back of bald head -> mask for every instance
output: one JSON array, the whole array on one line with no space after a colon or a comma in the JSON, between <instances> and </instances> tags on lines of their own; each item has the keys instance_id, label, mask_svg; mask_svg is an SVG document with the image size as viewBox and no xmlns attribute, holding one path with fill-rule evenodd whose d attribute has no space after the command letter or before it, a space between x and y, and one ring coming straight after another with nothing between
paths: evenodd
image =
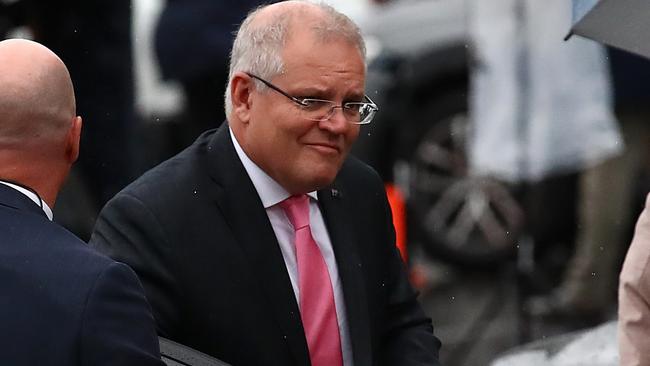
<instances>
[{"instance_id":1,"label":"back of bald head","mask_svg":"<svg viewBox=\"0 0 650 366\"><path fill-rule=\"evenodd\" d=\"M0 149L17 149L26 148L37 144L41 148L47 148L47 144L63 142L75 116L75 104L74 91L68 70L59 57L43 45L32 41L20 39L0 41L0 64L2 68L0 75Z\"/></svg>"}]
</instances>

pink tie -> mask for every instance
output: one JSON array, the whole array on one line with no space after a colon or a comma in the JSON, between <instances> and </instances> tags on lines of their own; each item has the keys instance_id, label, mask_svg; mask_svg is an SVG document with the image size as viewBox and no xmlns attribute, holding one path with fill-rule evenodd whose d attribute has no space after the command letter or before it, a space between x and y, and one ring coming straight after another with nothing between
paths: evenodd
<instances>
[{"instance_id":1,"label":"pink tie","mask_svg":"<svg viewBox=\"0 0 650 366\"><path fill-rule=\"evenodd\" d=\"M301 316L306 337L312 366L343 366L340 338L332 286L326 264L318 246L312 236L309 224L309 197L305 195L291 197L281 202L280 205L294 227L295 233L295 242L299 282L299 299Z\"/></svg>"}]
</instances>

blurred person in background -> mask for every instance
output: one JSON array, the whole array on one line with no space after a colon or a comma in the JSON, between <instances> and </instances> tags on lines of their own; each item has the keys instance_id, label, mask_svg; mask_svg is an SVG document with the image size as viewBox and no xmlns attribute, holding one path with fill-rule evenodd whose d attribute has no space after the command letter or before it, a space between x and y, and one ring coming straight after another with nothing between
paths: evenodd
<instances>
[{"instance_id":1,"label":"blurred person in background","mask_svg":"<svg viewBox=\"0 0 650 366\"><path fill-rule=\"evenodd\" d=\"M624 51L608 49L608 58L612 73L615 112L624 141L624 149L622 153L584 171L581 181L582 197L579 216L583 219L579 227L575 253L558 287L544 305L547 312L571 315L586 308L592 313L608 316L613 312L616 298L617 279L623 254L629 241L633 219L642 206L635 203L644 201L638 194L650 188L642 178L650 172L648 155L646 151L650 137L650 109L647 103L650 98L650 61Z\"/></svg>"},{"instance_id":2,"label":"blurred person in background","mask_svg":"<svg viewBox=\"0 0 650 366\"><path fill-rule=\"evenodd\" d=\"M526 303L526 311L535 317L559 316L569 320L601 321L607 316L614 299L617 259L624 244L623 227L616 224L629 210L629 200L616 200L630 188L623 184L612 184L611 172L603 174L608 162L621 154L625 145L613 112L610 76L604 48L594 42L574 37L566 42L562 41L571 25L572 9L570 1L558 0L544 2L511 0L485 1L472 1L471 31L476 52L477 66L472 77L472 112L474 136L469 149L474 174L491 176L514 183L528 183L527 200L528 223L537 254L547 251L556 239L548 235L549 229L573 225L575 213L558 192L572 192L572 175L578 175L577 192L578 196L576 250L565 270L565 280L546 296L534 297ZM545 283L541 290L549 291L549 284L554 282L552 273L541 273L545 268L534 268L539 283Z\"/></svg>"},{"instance_id":3,"label":"blurred person in background","mask_svg":"<svg viewBox=\"0 0 650 366\"><path fill-rule=\"evenodd\" d=\"M88 239L99 208L132 179L131 130L134 121L132 56L131 43L131 0L102 0L94 1L68 0L55 2L30 0L18 0L4 6L5 16L0 18L0 26L4 18L5 32L15 26L26 26L35 40L47 46L60 56L68 67L77 92L80 97L77 107L80 113L93 122L83 130L83 142L79 161L73 173L74 179L63 190L57 215L62 223L84 239Z\"/></svg>"},{"instance_id":4,"label":"blurred person in background","mask_svg":"<svg viewBox=\"0 0 650 366\"><path fill-rule=\"evenodd\" d=\"M133 266L143 282L154 311L159 334L238 366L277 365L347 366L380 365L437 365L440 343L416 298L397 250L390 211L382 182L373 170L347 154L360 131L360 124L370 123L378 108L365 94L365 45L354 22L328 6L300 1L286 1L263 7L248 15L237 33L231 58L229 88L225 95L227 123L200 136L192 146L151 170L115 196L102 210L90 242L93 247Z\"/></svg>"},{"instance_id":5,"label":"blurred person in background","mask_svg":"<svg viewBox=\"0 0 650 366\"><path fill-rule=\"evenodd\" d=\"M31 41L15 39L0 42L0 180L0 321L2 328L0 335L0 359L3 364L17 366L42 365L162 365L153 317L142 288L134 272L124 264L116 262L90 249L84 242L53 222L52 210L60 189L79 153L82 120L76 113L73 86L64 63L53 53L42 45Z\"/></svg>"},{"instance_id":6,"label":"blurred person in background","mask_svg":"<svg viewBox=\"0 0 650 366\"><path fill-rule=\"evenodd\" d=\"M6 38L8 33L13 29L20 25L24 23L23 19L24 11L24 2L20 1L14 1L10 2L0 1L0 40Z\"/></svg>"},{"instance_id":7,"label":"blurred person in background","mask_svg":"<svg viewBox=\"0 0 650 366\"><path fill-rule=\"evenodd\" d=\"M185 105L178 131L173 134L172 150L173 154L191 144L197 136L206 130L218 127L225 118L222 105L222 100L228 81L228 65L230 51L235 32L249 10L263 3L271 3L276 1L249 0L233 2L210 0L168 0L156 26L155 41L155 50L163 79L179 81L183 88Z\"/></svg>"}]
</instances>

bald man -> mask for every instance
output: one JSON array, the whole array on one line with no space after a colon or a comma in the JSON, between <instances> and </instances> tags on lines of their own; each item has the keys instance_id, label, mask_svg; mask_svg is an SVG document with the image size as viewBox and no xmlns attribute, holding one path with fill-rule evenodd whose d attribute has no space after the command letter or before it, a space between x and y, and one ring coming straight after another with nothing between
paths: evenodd
<instances>
[{"instance_id":1,"label":"bald man","mask_svg":"<svg viewBox=\"0 0 650 366\"><path fill-rule=\"evenodd\" d=\"M433 334L432 324L419 305L397 251L390 210L381 179L373 170L347 155L363 124L370 123L378 108L365 93L365 48L358 28L348 18L325 5L298 1L288 1L262 7L249 15L239 29L232 51L226 105L227 124L203 134L186 150L142 176L111 200L100 213L91 241L96 248L132 266L140 276L153 309L160 334L237 366L438 366L439 341Z\"/></svg>"},{"instance_id":2,"label":"bald man","mask_svg":"<svg viewBox=\"0 0 650 366\"><path fill-rule=\"evenodd\" d=\"M52 222L52 210L58 193L78 155L82 120L76 115L73 87L66 67L56 55L40 44L25 40L7 40L0 43L0 209L0 364L13 366L32 365L162 365L151 311L137 277L130 268L93 251L72 234Z\"/></svg>"}]
</instances>

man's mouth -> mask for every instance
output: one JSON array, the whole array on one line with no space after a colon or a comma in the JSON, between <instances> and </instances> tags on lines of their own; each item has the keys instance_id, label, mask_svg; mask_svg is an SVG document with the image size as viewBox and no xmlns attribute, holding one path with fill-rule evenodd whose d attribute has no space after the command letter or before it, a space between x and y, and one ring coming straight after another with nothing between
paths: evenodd
<instances>
[{"instance_id":1,"label":"man's mouth","mask_svg":"<svg viewBox=\"0 0 650 366\"><path fill-rule=\"evenodd\" d=\"M327 142L323 143L307 143L306 145L322 153L329 154L339 154L341 150L339 146L337 144L329 143L325 143Z\"/></svg>"}]
</instances>

